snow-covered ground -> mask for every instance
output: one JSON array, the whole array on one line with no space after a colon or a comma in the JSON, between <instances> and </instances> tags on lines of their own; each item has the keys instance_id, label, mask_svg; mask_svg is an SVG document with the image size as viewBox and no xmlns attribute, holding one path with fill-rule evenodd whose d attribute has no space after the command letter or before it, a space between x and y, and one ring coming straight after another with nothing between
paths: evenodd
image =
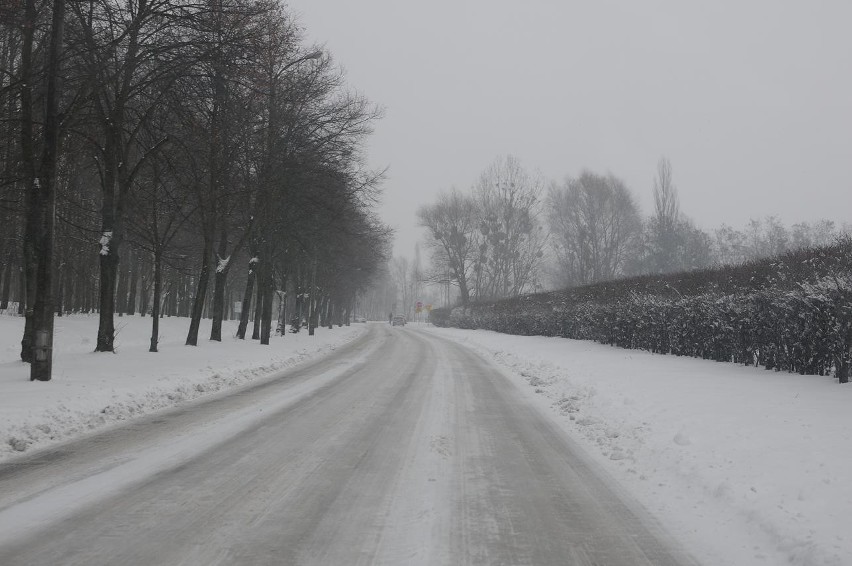
<instances>
[{"instance_id":1,"label":"snow-covered ground","mask_svg":"<svg viewBox=\"0 0 852 566\"><path fill-rule=\"evenodd\" d=\"M792 565L852 565L852 385L839 386L833 378L784 374L734 365L613 348L596 343L555 338L511 336L492 332L421 327L468 346L495 360L531 399L553 414L569 434L583 443L595 457L706 565Z\"/></svg>"},{"instance_id":2,"label":"snow-covered ground","mask_svg":"<svg viewBox=\"0 0 852 566\"><path fill-rule=\"evenodd\" d=\"M612 348L598 344L554 338L509 336L491 332L442 329L413 323L413 329L425 329L471 347L501 365L523 393L549 413L678 538L705 564L737 566L764 565L838 566L852 564L852 388L823 377L782 374L754 368ZM160 353L147 353L151 318L117 317L117 354L93 353L97 317L76 316L57 319L54 379L49 383L28 382L28 366L17 360L23 319L0 315L0 460L209 393L259 379L352 340L365 330L365 324L319 331L314 338L303 332L274 338L271 347L234 339L235 323L225 323L223 343L208 342L209 321L203 322L198 347L184 347L187 319L162 318Z\"/></svg>"},{"instance_id":3,"label":"snow-covered ground","mask_svg":"<svg viewBox=\"0 0 852 566\"><path fill-rule=\"evenodd\" d=\"M124 420L257 379L329 351L352 340L366 330L363 324L329 330L320 327L312 338L306 331L272 338L270 346L262 346L256 341L235 339L237 321L224 321L222 343L208 341L210 320L202 321L197 347L184 346L189 321L185 318L164 318L160 320L159 353L149 353L151 318L135 316L116 318L116 353L93 353L98 323L97 315L56 318L53 379L49 382L29 382L29 366L19 360L23 318L0 315L0 460Z\"/></svg>"}]
</instances>

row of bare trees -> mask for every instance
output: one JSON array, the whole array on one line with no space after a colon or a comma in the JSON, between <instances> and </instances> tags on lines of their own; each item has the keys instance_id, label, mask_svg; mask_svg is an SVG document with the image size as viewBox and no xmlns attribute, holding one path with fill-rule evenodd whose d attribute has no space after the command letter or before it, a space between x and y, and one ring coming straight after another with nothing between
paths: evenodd
<instances>
[{"instance_id":1,"label":"row of bare trees","mask_svg":"<svg viewBox=\"0 0 852 566\"><path fill-rule=\"evenodd\" d=\"M454 189L439 196L437 202L419 209L419 222L426 230L427 243L432 255L432 268L425 273L431 283L452 282L458 289L459 302L505 298L548 287L561 288L586 285L626 276L672 273L706 268L715 265L732 265L780 254L787 251L831 244L843 231L829 221L794 224L789 230L775 217L751 221L743 231L723 225L711 235L695 226L682 212L670 162L664 158L659 160L653 186L654 209L644 218L632 193L618 177L586 171L543 189L541 178L526 171L515 158L498 159L484 173L468 193Z\"/></svg>"},{"instance_id":2,"label":"row of bare trees","mask_svg":"<svg viewBox=\"0 0 852 566\"><path fill-rule=\"evenodd\" d=\"M380 110L350 89L328 53L304 44L299 27L280 0L86 0L64 4L42 0L5 1L0 16L0 221L3 307L17 301L28 322L22 344L22 359L31 360L36 306L43 297L50 303L47 313L80 310L99 312L96 351L114 351L114 315L139 310L153 314L151 351L157 351L157 317L164 312L188 312L191 318L186 344L197 344L201 318L206 314L213 319L210 339L222 340L222 323L234 295L242 298L241 339L253 313L256 337L268 344L273 321L273 303L295 306L313 331L321 313L339 319L386 260L390 233L371 212L382 175L364 168L362 147ZM55 233L55 254L44 248L40 236ZM49 178L55 190L55 204L41 195ZM236 281L230 276L235 263L249 268ZM45 165L52 150L55 174ZM284 304L276 290L291 292ZM48 225L55 212L56 229Z\"/></svg>"}]
</instances>

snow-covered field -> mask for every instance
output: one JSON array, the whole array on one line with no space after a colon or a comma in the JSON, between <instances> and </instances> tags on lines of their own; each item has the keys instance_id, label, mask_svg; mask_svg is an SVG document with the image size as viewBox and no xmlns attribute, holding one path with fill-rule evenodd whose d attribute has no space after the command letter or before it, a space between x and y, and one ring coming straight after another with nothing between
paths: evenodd
<instances>
[{"instance_id":1,"label":"snow-covered field","mask_svg":"<svg viewBox=\"0 0 852 566\"><path fill-rule=\"evenodd\" d=\"M495 360L532 400L553 413L570 435L582 442L599 461L707 565L851 565L852 559L852 385L839 386L833 378L785 374L727 364L613 348L595 343L556 338L511 336L492 332L422 327L466 345Z\"/></svg>"},{"instance_id":2,"label":"snow-covered field","mask_svg":"<svg viewBox=\"0 0 852 566\"><path fill-rule=\"evenodd\" d=\"M0 315L0 460L124 420L257 379L329 351L366 331L364 324L330 330L320 328L312 338L306 331L272 338L270 346L262 346L256 341L235 339L236 321L223 322L223 342L209 342L210 320L202 321L197 348L184 345L189 321L185 318L164 318L160 320L159 353L149 353L151 318L135 316L116 318L116 353L94 353L98 316L80 316L56 318L53 379L49 382L29 382L29 366L19 360L23 318Z\"/></svg>"}]
</instances>

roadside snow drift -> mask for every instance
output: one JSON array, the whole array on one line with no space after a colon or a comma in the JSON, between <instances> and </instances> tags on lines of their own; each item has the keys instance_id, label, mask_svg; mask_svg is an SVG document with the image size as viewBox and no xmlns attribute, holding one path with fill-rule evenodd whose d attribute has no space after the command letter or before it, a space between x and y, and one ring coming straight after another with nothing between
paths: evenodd
<instances>
[{"instance_id":1,"label":"roadside snow drift","mask_svg":"<svg viewBox=\"0 0 852 566\"><path fill-rule=\"evenodd\" d=\"M581 441L662 523L708 565L852 565L852 388L831 378L781 373L730 364L626 350L589 342L558 338L510 336L493 332L432 328L428 330L471 347L504 367L524 392L553 414L571 436Z\"/></svg>"},{"instance_id":2,"label":"roadside snow drift","mask_svg":"<svg viewBox=\"0 0 852 566\"><path fill-rule=\"evenodd\" d=\"M97 315L56 318L53 379L49 382L29 382L29 365L19 360L23 318L0 315L0 460L117 422L177 404L204 394L247 383L334 349L360 335L366 325L317 329L314 337L305 331L272 337L270 346L262 346L255 340L236 340L237 321L224 321L222 343L209 341L210 320L202 320L199 346L184 346L189 320L185 318L161 318L159 352L149 353L151 317L128 316L116 318L116 353L93 353L98 322Z\"/></svg>"}]
</instances>

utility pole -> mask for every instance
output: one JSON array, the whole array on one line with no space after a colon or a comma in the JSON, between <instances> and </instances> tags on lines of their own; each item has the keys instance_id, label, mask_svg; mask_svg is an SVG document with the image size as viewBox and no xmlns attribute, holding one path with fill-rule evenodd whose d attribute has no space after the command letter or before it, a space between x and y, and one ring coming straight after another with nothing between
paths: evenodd
<instances>
[{"instance_id":1,"label":"utility pole","mask_svg":"<svg viewBox=\"0 0 852 566\"><path fill-rule=\"evenodd\" d=\"M65 0L53 0L52 28L48 58L45 123L43 132L44 142L40 175L35 178L32 189L40 195L34 201L42 208L44 222L37 231L36 249L38 262L37 287L34 309L35 324L34 331L34 346L30 380L49 381L52 376L52 359L54 320L54 299L52 290L56 191L56 167L59 144L59 133L60 63L63 47Z\"/></svg>"}]
</instances>

